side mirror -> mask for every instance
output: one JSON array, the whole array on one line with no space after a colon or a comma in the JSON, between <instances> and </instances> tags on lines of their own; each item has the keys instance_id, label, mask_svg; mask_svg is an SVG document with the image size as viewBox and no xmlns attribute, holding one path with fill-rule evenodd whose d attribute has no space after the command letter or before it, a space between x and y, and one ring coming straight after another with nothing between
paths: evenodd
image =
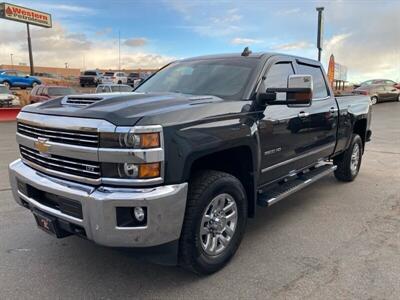
<instances>
[{"instance_id":1,"label":"side mirror","mask_svg":"<svg viewBox=\"0 0 400 300\"><path fill-rule=\"evenodd\" d=\"M286 105L290 107L306 107L311 105L313 96L313 80L311 75L289 75L287 82L287 88L267 88L266 93L259 93L257 101L260 105Z\"/></svg>"}]
</instances>

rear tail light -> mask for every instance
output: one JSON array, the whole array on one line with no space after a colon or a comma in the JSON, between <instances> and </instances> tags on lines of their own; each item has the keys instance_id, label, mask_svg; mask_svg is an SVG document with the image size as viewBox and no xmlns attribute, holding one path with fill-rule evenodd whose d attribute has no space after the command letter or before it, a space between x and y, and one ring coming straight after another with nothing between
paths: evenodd
<instances>
[{"instance_id":1,"label":"rear tail light","mask_svg":"<svg viewBox=\"0 0 400 300\"><path fill-rule=\"evenodd\" d=\"M114 77L113 75L112 79L116 79L115 75Z\"/></svg>"}]
</instances>

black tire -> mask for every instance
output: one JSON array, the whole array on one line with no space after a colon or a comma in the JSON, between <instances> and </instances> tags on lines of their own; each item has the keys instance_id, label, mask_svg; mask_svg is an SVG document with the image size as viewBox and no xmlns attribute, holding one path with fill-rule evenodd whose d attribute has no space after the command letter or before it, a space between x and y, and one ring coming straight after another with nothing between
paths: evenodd
<instances>
[{"instance_id":1,"label":"black tire","mask_svg":"<svg viewBox=\"0 0 400 300\"><path fill-rule=\"evenodd\" d=\"M247 222L247 199L244 187L240 181L232 175L222 172L210 170L206 170L198 173L191 179L189 185L188 198L180 241L179 246L179 263L181 267L198 274L204 275L213 273L223 268L230 260L237 250L243 237ZM203 215L211 202L220 194L227 194L235 200L237 211L237 217L235 230L229 242L226 247L221 253L214 255L208 255L201 244L200 227L203 226L202 221Z\"/></svg>"},{"instance_id":2,"label":"black tire","mask_svg":"<svg viewBox=\"0 0 400 300\"><path fill-rule=\"evenodd\" d=\"M373 96L372 98L371 96L371 104L373 105L377 104L379 99L378 98L377 96Z\"/></svg>"},{"instance_id":3,"label":"black tire","mask_svg":"<svg viewBox=\"0 0 400 300\"><path fill-rule=\"evenodd\" d=\"M85 87L85 84L80 84L81 87Z\"/></svg>"},{"instance_id":4,"label":"black tire","mask_svg":"<svg viewBox=\"0 0 400 300\"><path fill-rule=\"evenodd\" d=\"M5 81L1 84L3 84L9 89L12 87L10 82L6 81Z\"/></svg>"},{"instance_id":5,"label":"black tire","mask_svg":"<svg viewBox=\"0 0 400 300\"><path fill-rule=\"evenodd\" d=\"M353 134L351 144L345 152L334 158L333 162L337 167L334 173L336 178L340 181L348 182L353 181L356 177L358 175L362 160L363 149L363 145L361 137L357 134ZM352 166L352 157L357 146L359 150L358 155L358 160L357 167Z\"/></svg>"},{"instance_id":6,"label":"black tire","mask_svg":"<svg viewBox=\"0 0 400 300\"><path fill-rule=\"evenodd\" d=\"M118 84L122 84L122 81L120 80L119 79Z\"/></svg>"}]
</instances>

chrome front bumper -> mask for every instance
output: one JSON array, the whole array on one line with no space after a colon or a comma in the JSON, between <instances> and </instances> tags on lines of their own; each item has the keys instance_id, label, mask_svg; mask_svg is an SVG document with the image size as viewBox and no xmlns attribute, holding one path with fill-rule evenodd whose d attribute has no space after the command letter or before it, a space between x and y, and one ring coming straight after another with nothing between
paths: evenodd
<instances>
[{"instance_id":1,"label":"chrome front bumper","mask_svg":"<svg viewBox=\"0 0 400 300\"><path fill-rule=\"evenodd\" d=\"M21 199L28 203L30 207L34 208L73 224L83 227L88 239L102 245L114 247L150 247L164 244L179 239L183 222L186 204L187 190L187 183L168 185L152 188L122 188L94 187L52 177L39 172L26 165L19 159L9 165L10 180L13 194L17 203L23 205ZM57 195L80 202L82 206L83 219L81 219L68 215L56 209L44 205L24 194L18 188L17 180L45 192ZM147 225L142 227L117 227L116 207L137 207L135 206L147 207Z\"/></svg>"}]
</instances>

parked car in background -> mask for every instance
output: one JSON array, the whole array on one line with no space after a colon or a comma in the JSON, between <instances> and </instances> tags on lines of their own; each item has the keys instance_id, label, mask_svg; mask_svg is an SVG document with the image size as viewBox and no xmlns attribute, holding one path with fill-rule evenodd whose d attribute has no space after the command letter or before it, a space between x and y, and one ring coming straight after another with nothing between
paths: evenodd
<instances>
[{"instance_id":1,"label":"parked car in background","mask_svg":"<svg viewBox=\"0 0 400 300\"><path fill-rule=\"evenodd\" d=\"M131 87L135 87L138 86L143 79L141 78L140 73L136 72L131 72L133 73L129 73L127 79L127 84L131 86Z\"/></svg>"},{"instance_id":2,"label":"parked car in background","mask_svg":"<svg viewBox=\"0 0 400 300\"><path fill-rule=\"evenodd\" d=\"M131 86L122 84L100 84L102 85L98 85L95 92L96 94L101 93L111 93L132 92L133 90L133 88Z\"/></svg>"},{"instance_id":3,"label":"parked car in background","mask_svg":"<svg viewBox=\"0 0 400 300\"><path fill-rule=\"evenodd\" d=\"M127 76L124 72L118 72L108 71L107 73L106 71L102 77L102 83L115 84L127 84L128 77Z\"/></svg>"},{"instance_id":4,"label":"parked car in background","mask_svg":"<svg viewBox=\"0 0 400 300\"><path fill-rule=\"evenodd\" d=\"M13 70L0 70L0 84L4 84L7 88L18 87L24 89L28 87L33 87L37 85L41 84L41 82L38 78L31 76L30 76L19 71Z\"/></svg>"},{"instance_id":5,"label":"parked car in background","mask_svg":"<svg viewBox=\"0 0 400 300\"><path fill-rule=\"evenodd\" d=\"M81 87L88 86L96 86L101 83L102 83L102 74L97 70L87 70L89 71L85 71L79 78L80 83Z\"/></svg>"},{"instance_id":6,"label":"parked car in background","mask_svg":"<svg viewBox=\"0 0 400 300\"><path fill-rule=\"evenodd\" d=\"M33 88L29 97L29 103L34 103L47 101L58 97L63 96L69 95L77 93L75 89L68 87L62 86L40 85Z\"/></svg>"},{"instance_id":7,"label":"parked car in background","mask_svg":"<svg viewBox=\"0 0 400 300\"><path fill-rule=\"evenodd\" d=\"M19 104L19 100L18 97L12 94L8 87L3 84L0 84L0 107L5 107L14 106Z\"/></svg>"},{"instance_id":8,"label":"parked car in background","mask_svg":"<svg viewBox=\"0 0 400 300\"><path fill-rule=\"evenodd\" d=\"M354 90L353 93L363 95L370 96L371 102L373 105L379 102L392 101L400 101L400 89L396 88L396 82L389 80L374 81L381 83L364 84Z\"/></svg>"},{"instance_id":9,"label":"parked car in background","mask_svg":"<svg viewBox=\"0 0 400 300\"><path fill-rule=\"evenodd\" d=\"M354 87L355 88L366 86L375 85L390 85L394 86L398 85L395 81L387 79L371 79L373 80L369 80L359 83L361 84L355 84Z\"/></svg>"}]
</instances>

